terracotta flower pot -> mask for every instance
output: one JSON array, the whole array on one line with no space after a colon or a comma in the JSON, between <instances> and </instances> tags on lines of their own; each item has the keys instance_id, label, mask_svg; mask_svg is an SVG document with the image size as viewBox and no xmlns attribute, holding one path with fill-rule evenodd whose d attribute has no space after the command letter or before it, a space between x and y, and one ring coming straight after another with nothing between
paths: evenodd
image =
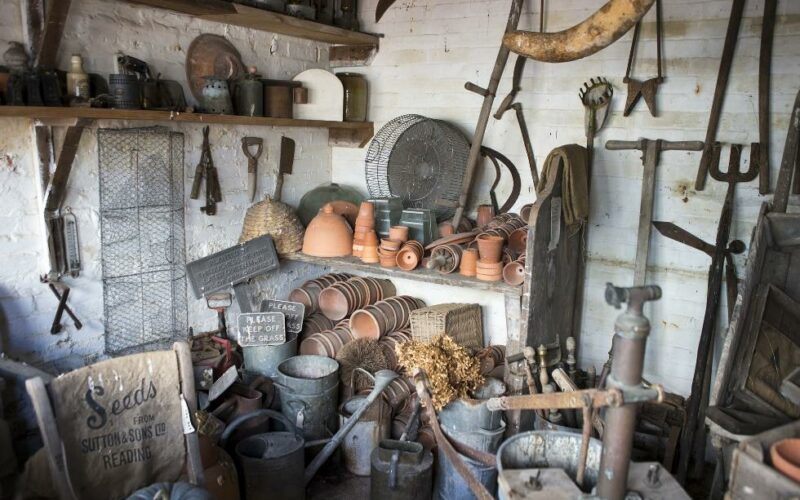
<instances>
[{"instance_id":1,"label":"terracotta flower pot","mask_svg":"<svg viewBox=\"0 0 800 500\"><path fill-rule=\"evenodd\" d=\"M438 228L439 232L439 237L441 238L455 234L455 231L452 222L447 221L439 224Z\"/></svg>"},{"instance_id":2,"label":"terracotta flower pot","mask_svg":"<svg viewBox=\"0 0 800 500\"><path fill-rule=\"evenodd\" d=\"M770 456L774 467L786 476L799 483L800 483L800 438L787 438L774 443L770 448Z\"/></svg>"},{"instance_id":3,"label":"terracotta flower pot","mask_svg":"<svg viewBox=\"0 0 800 500\"><path fill-rule=\"evenodd\" d=\"M395 239L382 239L380 247L387 252L395 252L399 251L401 246L403 242L399 240Z\"/></svg>"},{"instance_id":4,"label":"terracotta flower pot","mask_svg":"<svg viewBox=\"0 0 800 500\"><path fill-rule=\"evenodd\" d=\"M495 215L493 205L479 205L477 209L477 226L481 227L485 226L491 222Z\"/></svg>"},{"instance_id":5,"label":"terracotta flower pot","mask_svg":"<svg viewBox=\"0 0 800 500\"><path fill-rule=\"evenodd\" d=\"M372 312L366 309L362 309L354 312L350 319L350 327L351 331L356 338L368 338L376 340L380 338L383 326Z\"/></svg>"},{"instance_id":6,"label":"terracotta flower pot","mask_svg":"<svg viewBox=\"0 0 800 500\"><path fill-rule=\"evenodd\" d=\"M381 267L392 268L397 266L396 258L397 254L396 252L390 252L388 253L379 248L379 255L380 263Z\"/></svg>"},{"instance_id":7,"label":"terracotta flower pot","mask_svg":"<svg viewBox=\"0 0 800 500\"><path fill-rule=\"evenodd\" d=\"M332 287L328 287L321 292L319 298L319 308L323 315L329 319L335 321L343 319L347 316L351 309L352 305L352 299L344 289Z\"/></svg>"},{"instance_id":8,"label":"terracotta flower pot","mask_svg":"<svg viewBox=\"0 0 800 500\"><path fill-rule=\"evenodd\" d=\"M510 236L508 241L508 245L511 249L511 250L517 254L521 254L525 252L527 242L528 232L527 227L520 227L512 232Z\"/></svg>"},{"instance_id":9,"label":"terracotta flower pot","mask_svg":"<svg viewBox=\"0 0 800 500\"><path fill-rule=\"evenodd\" d=\"M358 213L358 217L361 217L374 219L374 203L367 201L362 201L359 207Z\"/></svg>"},{"instance_id":10,"label":"terracotta flower pot","mask_svg":"<svg viewBox=\"0 0 800 500\"><path fill-rule=\"evenodd\" d=\"M478 260L478 252L475 248L465 249L462 253L461 260L459 269L459 273L464 276L473 277L476 275L476 267Z\"/></svg>"},{"instance_id":11,"label":"terracotta flower pot","mask_svg":"<svg viewBox=\"0 0 800 500\"><path fill-rule=\"evenodd\" d=\"M482 234L477 237L477 242L480 260L492 263L499 262L502 255L504 240L502 237L488 234Z\"/></svg>"},{"instance_id":12,"label":"terracotta flower pot","mask_svg":"<svg viewBox=\"0 0 800 500\"><path fill-rule=\"evenodd\" d=\"M304 235L302 251L305 254L318 257L342 257L352 254L353 234L348 223L342 216L335 214L332 207L328 204L323 207L320 212L309 224Z\"/></svg>"},{"instance_id":13,"label":"terracotta flower pot","mask_svg":"<svg viewBox=\"0 0 800 500\"><path fill-rule=\"evenodd\" d=\"M520 213L519 214L520 218L527 222L529 221L531 209L532 209L532 204L526 204L520 209Z\"/></svg>"},{"instance_id":14,"label":"terracotta flower pot","mask_svg":"<svg viewBox=\"0 0 800 500\"><path fill-rule=\"evenodd\" d=\"M379 244L379 241L376 233L374 230L370 230L365 234L364 239L364 245L376 246L376 248Z\"/></svg>"},{"instance_id":15,"label":"terracotta flower pot","mask_svg":"<svg viewBox=\"0 0 800 500\"><path fill-rule=\"evenodd\" d=\"M396 257L397 266L406 271L413 271L419 264L421 258L420 253L416 247L409 245L405 245L403 247Z\"/></svg>"},{"instance_id":16,"label":"terracotta flower pot","mask_svg":"<svg viewBox=\"0 0 800 500\"><path fill-rule=\"evenodd\" d=\"M503 269L503 279L507 284L515 286L520 285L524 283L525 275L524 262L515 261L505 265Z\"/></svg>"},{"instance_id":17,"label":"terracotta flower pot","mask_svg":"<svg viewBox=\"0 0 800 500\"><path fill-rule=\"evenodd\" d=\"M407 242L409 235L409 228L406 226L398 225L396 226L391 226L389 232L389 239L393 240L397 240L401 242Z\"/></svg>"}]
</instances>

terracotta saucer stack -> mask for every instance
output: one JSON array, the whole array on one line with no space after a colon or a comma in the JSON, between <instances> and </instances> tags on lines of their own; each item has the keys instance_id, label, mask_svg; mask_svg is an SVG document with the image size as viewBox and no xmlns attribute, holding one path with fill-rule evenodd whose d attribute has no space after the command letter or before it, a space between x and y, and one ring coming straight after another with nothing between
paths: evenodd
<instances>
[{"instance_id":1,"label":"terracotta saucer stack","mask_svg":"<svg viewBox=\"0 0 800 500\"><path fill-rule=\"evenodd\" d=\"M396 370L398 365L398 360L396 352L397 346L403 343L411 341L412 338L410 328L388 333L379 340L379 344L382 349L389 364L389 369Z\"/></svg>"},{"instance_id":2,"label":"terracotta saucer stack","mask_svg":"<svg viewBox=\"0 0 800 500\"><path fill-rule=\"evenodd\" d=\"M403 242L401 240L391 239L382 239L378 252L381 267L391 268L397 266L397 255Z\"/></svg>"},{"instance_id":3,"label":"terracotta saucer stack","mask_svg":"<svg viewBox=\"0 0 800 500\"><path fill-rule=\"evenodd\" d=\"M348 327L343 325L338 325L333 329L312 334L304 338L300 344L299 350L299 354L304 355L319 355L334 358L344 345L355 339Z\"/></svg>"},{"instance_id":4,"label":"terracotta saucer stack","mask_svg":"<svg viewBox=\"0 0 800 500\"><path fill-rule=\"evenodd\" d=\"M368 233L374 232L375 223L374 206L373 202L363 201L360 206L355 220L355 224L353 240L353 256L361 258L365 247L367 243L366 240ZM377 241L374 243L377 245Z\"/></svg>"},{"instance_id":5,"label":"terracotta saucer stack","mask_svg":"<svg viewBox=\"0 0 800 500\"><path fill-rule=\"evenodd\" d=\"M303 339L309 335L332 329L334 326L333 322L322 314L317 312L304 319L303 325L303 329L301 333Z\"/></svg>"},{"instance_id":6,"label":"terracotta saucer stack","mask_svg":"<svg viewBox=\"0 0 800 500\"><path fill-rule=\"evenodd\" d=\"M407 328L410 324L410 317L412 311L426 306L421 300L408 296L395 296L355 311L350 318L350 328L355 337L362 338L379 339L388 333Z\"/></svg>"},{"instance_id":7,"label":"terracotta saucer stack","mask_svg":"<svg viewBox=\"0 0 800 500\"><path fill-rule=\"evenodd\" d=\"M337 282L346 281L352 276L344 273L330 273L315 279L307 281L297 288L291 291L289 295L289 301L298 302L304 304L305 308L304 313L306 318L319 311L318 302L319 295L323 289Z\"/></svg>"},{"instance_id":8,"label":"terracotta saucer stack","mask_svg":"<svg viewBox=\"0 0 800 500\"><path fill-rule=\"evenodd\" d=\"M503 256L503 248L505 241L504 237L496 234L480 233L476 239L479 255L479 259L476 265L476 276L479 280L486 281L498 281L502 280L503 264L501 260Z\"/></svg>"},{"instance_id":9,"label":"terracotta saucer stack","mask_svg":"<svg viewBox=\"0 0 800 500\"><path fill-rule=\"evenodd\" d=\"M353 277L346 281L337 282L321 291L319 295L319 309L329 320L338 321L347 317L354 311L384 299L395 295L396 290L393 284L388 280L365 277Z\"/></svg>"}]
</instances>

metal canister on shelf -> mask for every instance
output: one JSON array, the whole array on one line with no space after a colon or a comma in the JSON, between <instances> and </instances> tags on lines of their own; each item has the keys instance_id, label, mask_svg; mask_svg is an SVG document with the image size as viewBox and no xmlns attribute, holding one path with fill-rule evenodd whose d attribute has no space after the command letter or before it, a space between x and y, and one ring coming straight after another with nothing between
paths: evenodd
<instances>
[{"instance_id":1,"label":"metal canister on shelf","mask_svg":"<svg viewBox=\"0 0 800 500\"><path fill-rule=\"evenodd\" d=\"M286 80L271 80L265 79L261 81L264 91L264 98L263 102L264 108L264 116L276 118L293 118L293 112L294 90L301 87L301 82Z\"/></svg>"},{"instance_id":2,"label":"metal canister on shelf","mask_svg":"<svg viewBox=\"0 0 800 500\"><path fill-rule=\"evenodd\" d=\"M236 113L241 116L264 116L264 87L256 72L256 67L250 66L247 75L236 82L234 94L236 106Z\"/></svg>"},{"instance_id":3,"label":"metal canister on shelf","mask_svg":"<svg viewBox=\"0 0 800 500\"><path fill-rule=\"evenodd\" d=\"M366 78L362 74L352 73L338 73L337 76L343 84L344 90L344 121L353 122L361 122L366 121L367 115L368 93L368 86Z\"/></svg>"},{"instance_id":4,"label":"metal canister on shelf","mask_svg":"<svg viewBox=\"0 0 800 500\"><path fill-rule=\"evenodd\" d=\"M225 78L214 76L204 76L205 82L202 91L202 108L204 113L221 114L233 114L233 107L228 82Z\"/></svg>"},{"instance_id":5,"label":"metal canister on shelf","mask_svg":"<svg viewBox=\"0 0 800 500\"><path fill-rule=\"evenodd\" d=\"M142 89L141 82L137 75L121 74L109 74L109 90L113 100L112 107L120 109L142 109Z\"/></svg>"}]
</instances>

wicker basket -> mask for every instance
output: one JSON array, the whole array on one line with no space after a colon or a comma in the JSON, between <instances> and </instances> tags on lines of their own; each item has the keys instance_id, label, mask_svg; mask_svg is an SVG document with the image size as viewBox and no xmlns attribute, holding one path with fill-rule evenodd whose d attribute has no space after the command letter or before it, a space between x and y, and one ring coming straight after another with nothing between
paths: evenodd
<instances>
[{"instance_id":1,"label":"wicker basket","mask_svg":"<svg viewBox=\"0 0 800 500\"><path fill-rule=\"evenodd\" d=\"M291 207L283 203L267 197L266 199L253 205L247 210L239 243L242 243L263 235L268 234L273 238L278 254L286 254L298 251L302 246L304 229L299 219Z\"/></svg>"},{"instance_id":2,"label":"wicker basket","mask_svg":"<svg viewBox=\"0 0 800 500\"><path fill-rule=\"evenodd\" d=\"M483 347L483 340L481 310L479 304L470 304L451 303L447 304L440 304L412 311L410 319L413 341L430 342L438 335L447 334L461 346L479 349Z\"/></svg>"}]
</instances>

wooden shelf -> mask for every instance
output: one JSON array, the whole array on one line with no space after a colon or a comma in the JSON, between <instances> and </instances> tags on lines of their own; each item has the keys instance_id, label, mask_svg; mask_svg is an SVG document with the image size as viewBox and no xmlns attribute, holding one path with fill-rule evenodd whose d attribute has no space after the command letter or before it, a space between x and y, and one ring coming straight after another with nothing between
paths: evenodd
<instances>
[{"instance_id":1,"label":"wooden shelf","mask_svg":"<svg viewBox=\"0 0 800 500\"><path fill-rule=\"evenodd\" d=\"M329 129L329 142L334 145L363 147L374 134L373 122L342 122L318 120L308 120L194 113L184 113L164 111L113 109L77 107L43 107L21 106L0 106L0 117L19 117L46 120L69 119L124 120L164 122L176 122L230 125L325 128Z\"/></svg>"},{"instance_id":2,"label":"wooden shelf","mask_svg":"<svg viewBox=\"0 0 800 500\"><path fill-rule=\"evenodd\" d=\"M404 271L398 268L385 268L375 264L365 264L355 257L333 258L326 258L312 257L299 252L292 254L284 255L280 257L285 260L309 263L321 266L330 267L333 271L346 272L357 272L390 278L404 279L447 286L464 287L509 295L518 297L522 295L522 286L511 286L502 281L496 282L488 282L480 281L474 278L465 277L457 273L449 274L443 274L423 268L419 268L413 271Z\"/></svg>"},{"instance_id":3,"label":"wooden shelf","mask_svg":"<svg viewBox=\"0 0 800 500\"><path fill-rule=\"evenodd\" d=\"M164 9L188 15L203 20L239 26L251 29L287 35L305 39L341 45L367 45L378 46L379 36L353 31L252 7L221 0L123 0L129 3Z\"/></svg>"}]
</instances>

